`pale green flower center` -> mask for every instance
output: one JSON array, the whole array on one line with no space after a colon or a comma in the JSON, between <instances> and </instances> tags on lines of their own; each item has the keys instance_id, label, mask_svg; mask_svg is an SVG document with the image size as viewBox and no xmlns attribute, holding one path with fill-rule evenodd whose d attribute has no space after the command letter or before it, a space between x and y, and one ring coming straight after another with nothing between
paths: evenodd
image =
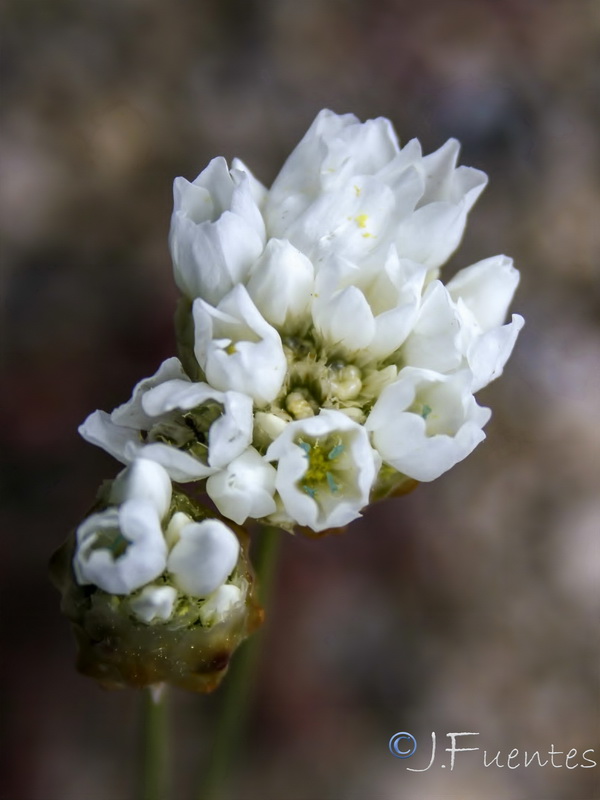
<instances>
[{"instance_id":1,"label":"pale green flower center","mask_svg":"<svg viewBox=\"0 0 600 800\"><path fill-rule=\"evenodd\" d=\"M416 402L410 407L409 411L416 414L420 416L425 420L427 420L428 416L432 413L432 407L425 402Z\"/></svg>"},{"instance_id":2,"label":"pale green flower center","mask_svg":"<svg viewBox=\"0 0 600 800\"><path fill-rule=\"evenodd\" d=\"M342 410L359 423L363 422L383 387L396 378L398 370L393 366L382 367L370 366L361 366L323 348L312 330L301 336L291 336L284 339L283 344L288 364L286 380L279 396L267 410L288 421L302 419L317 415L321 408Z\"/></svg>"},{"instance_id":3,"label":"pale green flower center","mask_svg":"<svg viewBox=\"0 0 600 800\"><path fill-rule=\"evenodd\" d=\"M141 436L144 443L157 442L168 444L202 459L206 459L208 448L208 434L212 425L223 413L224 409L221 404L213 400L209 400L199 406L187 412L176 412L171 419L159 421L147 431L142 431Z\"/></svg>"},{"instance_id":4,"label":"pale green flower center","mask_svg":"<svg viewBox=\"0 0 600 800\"><path fill-rule=\"evenodd\" d=\"M315 498L320 491L325 490L334 494L340 491L341 483L334 473L338 464L334 463L346 449L339 436L330 436L323 439L315 439L311 443L302 438L297 441L298 446L303 449L308 463L308 467L300 482L300 486L304 492Z\"/></svg>"},{"instance_id":5,"label":"pale green flower center","mask_svg":"<svg viewBox=\"0 0 600 800\"><path fill-rule=\"evenodd\" d=\"M112 529L104 529L99 531L89 549L88 554L94 551L102 549L109 551L115 560L124 555L131 543L122 533L117 527Z\"/></svg>"}]
</instances>

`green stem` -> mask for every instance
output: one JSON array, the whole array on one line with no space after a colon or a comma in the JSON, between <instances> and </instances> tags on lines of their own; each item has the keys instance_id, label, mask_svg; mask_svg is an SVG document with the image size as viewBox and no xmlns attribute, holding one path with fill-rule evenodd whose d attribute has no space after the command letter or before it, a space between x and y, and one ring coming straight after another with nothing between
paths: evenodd
<instances>
[{"instance_id":1,"label":"green stem","mask_svg":"<svg viewBox=\"0 0 600 800\"><path fill-rule=\"evenodd\" d=\"M231 773L235 759L244 731L253 696L252 686L258 663L263 635L259 632L243 643L234 657L221 691L221 710L217 720L209 766L202 780L199 800L218 800L224 796L226 780ZM258 582L261 605L266 608L274 577L280 539L284 535L280 530L265 527L261 532L253 562Z\"/></svg>"},{"instance_id":2,"label":"green stem","mask_svg":"<svg viewBox=\"0 0 600 800\"><path fill-rule=\"evenodd\" d=\"M139 795L140 800L168 800L169 792L168 726L167 711L167 689L164 685L159 689L145 689L143 699L142 766Z\"/></svg>"}]
</instances>

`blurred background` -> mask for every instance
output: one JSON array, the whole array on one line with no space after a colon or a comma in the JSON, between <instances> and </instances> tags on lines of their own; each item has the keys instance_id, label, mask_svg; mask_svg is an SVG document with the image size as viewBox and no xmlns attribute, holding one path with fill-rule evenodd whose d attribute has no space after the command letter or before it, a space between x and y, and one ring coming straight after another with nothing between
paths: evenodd
<instances>
[{"instance_id":1,"label":"blurred background","mask_svg":"<svg viewBox=\"0 0 600 800\"><path fill-rule=\"evenodd\" d=\"M391 118L403 142L418 136L427 153L454 135L463 142L462 163L486 170L491 183L472 213L464 243L444 274L501 251L514 257L523 279L513 307L527 322L504 377L479 395L494 410L485 441L471 457L435 483L371 509L343 535L318 541L286 537L268 618L256 700L243 748L232 769L230 795L233 800L589 800L600 798L600 768L483 767L482 752L458 754L455 770L441 769L448 732L479 732L458 746L479 746L504 764L511 749L577 751L593 748L600 762L599 615L600 607L600 423L600 5L592 0L304 0L9 0L0 7L2 90L0 141L2 423L2 717L3 800L123 800L134 796L140 698L133 691L106 693L74 671L74 642L47 576L47 559L91 505L98 483L120 468L110 457L80 440L75 428L95 407L109 410L129 397L133 384L175 351L172 317L176 300L167 245L174 176L194 177L214 155L240 156L267 186L320 108ZM193 784L206 763L219 698L172 693L176 798L190 798ZM391 758L387 741L395 731L410 731L419 741L418 764ZM428 762L433 730L441 753L432 769L416 774Z\"/></svg>"}]
</instances>

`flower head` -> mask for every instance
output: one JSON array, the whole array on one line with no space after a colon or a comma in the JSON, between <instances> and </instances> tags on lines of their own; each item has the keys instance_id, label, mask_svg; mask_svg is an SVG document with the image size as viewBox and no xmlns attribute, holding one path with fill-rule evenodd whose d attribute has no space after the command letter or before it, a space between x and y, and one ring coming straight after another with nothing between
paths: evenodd
<instances>
[{"instance_id":1,"label":"flower head","mask_svg":"<svg viewBox=\"0 0 600 800\"><path fill-rule=\"evenodd\" d=\"M401 146L388 119L367 120L322 110L290 156L268 191L239 160L214 159L194 181L176 178L169 240L176 282L182 294L175 322L180 358L170 358L134 387L131 399L111 412L94 411L79 428L82 436L127 466L114 480L103 487L92 511L53 559L52 572L79 643L78 668L108 686L145 686L165 681L200 692L216 687L236 646L261 623L262 613L254 598L255 582L248 558L248 535L237 526L252 518L288 530L322 533L349 525L373 501L435 479L470 454L482 439L490 413L473 395L501 374L524 321L518 314L504 322L520 276L507 256L493 256L460 270L444 285L439 270L461 241L469 211L488 181L483 172L457 164L459 144L453 139L425 157L416 139ZM206 492L222 516L187 497L185 484Z\"/></svg>"},{"instance_id":2,"label":"flower head","mask_svg":"<svg viewBox=\"0 0 600 800\"><path fill-rule=\"evenodd\" d=\"M165 471L158 463L134 461L119 477L101 489L96 510L84 520L64 546L53 556L52 575L63 596L63 608L74 624L80 648L78 667L107 686L145 686L165 681L196 691L211 691L223 677L233 650L262 621L262 613L254 598L254 577L248 561L248 538L244 531L221 521L177 491L171 497L171 484ZM168 503L165 507L165 481L169 486Z\"/></svg>"},{"instance_id":3,"label":"flower head","mask_svg":"<svg viewBox=\"0 0 600 800\"><path fill-rule=\"evenodd\" d=\"M137 385L130 401L108 415L95 411L81 427L82 434L126 463L140 457L155 460L178 482L200 481L224 517L240 524L250 517L291 528L297 525L320 532L346 525L373 499L415 481L433 480L469 454L484 437L483 429L491 413L477 404L474 394L501 374L524 320L517 315L504 322L519 276L510 259L500 254L458 271L446 285L440 278L440 268L460 243L470 210L488 181L484 172L458 164L459 143L452 139L427 156L416 139L401 144L389 120L380 118L361 123L355 116L321 111L267 190L241 162L215 158L195 180L176 179L170 241L176 281L184 296L178 319L179 346L185 363L169 358L156 374Z\"/></svg>"}]
</instances>

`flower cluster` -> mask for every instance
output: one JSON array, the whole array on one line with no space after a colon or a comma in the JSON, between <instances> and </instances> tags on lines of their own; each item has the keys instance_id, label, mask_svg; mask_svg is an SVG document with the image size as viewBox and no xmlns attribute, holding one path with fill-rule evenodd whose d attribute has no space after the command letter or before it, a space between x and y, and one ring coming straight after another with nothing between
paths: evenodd
<instances>
[{"instance_id":1,"label":"flower cluster","mask_svg":"<svg viewBox=\"0 0 600 800\"><path fill-rule=\"evenodd\" d=\"M182 294L177 316L178 357L169 358L134 388L131 399L111 412L96 411L80 426L81 435L129 466L115 482L106 508L85 520L77 531L73 568L78 585L91 584L111 596L126 597L131 614L147 625L172 620L178 591L202 601L198 617L204 626L226 621L230 609L244 601L234 591L237 552L229 524L257 520L289 530L300 528L318 534L348 525L373 500L436 478L468 455L483 438L490 411L478 404L473 395L500 375L524 321L517 315L504 321L520 276L507 256L493 256L461 270L445 285L439 278L440 268L460 243L468 213L487 182L484 172L457 165L459 146L454 139L426 157L415 139L401 147L389 121L382 118L360 123L354 116L321 111L268 191L240 160L214 159L193 182L176 178L170 240L175 280ZM199 523L185 519L174 509L170 480L203 488L223 518Z\"/></svg>"},{"instance_id":2,"label":"flower cluster","mask_svg":"<svg viewBox=\"0 0 600 800\"><path fill-rule=\"evenodd\" d=\"M113 480L102 487L96 507L54 557L51 568L54 581L63 594L63 610L73 623L79 644L78 668L108 687L155 685L166 681L194 691L210 691L218 684L238 643L260 624L263 614L254 599L254 580L248 557L248 536L240 528L226 524L173 488L167 472L156 462L139 457Z\"/></svg>"}]
</instances>

